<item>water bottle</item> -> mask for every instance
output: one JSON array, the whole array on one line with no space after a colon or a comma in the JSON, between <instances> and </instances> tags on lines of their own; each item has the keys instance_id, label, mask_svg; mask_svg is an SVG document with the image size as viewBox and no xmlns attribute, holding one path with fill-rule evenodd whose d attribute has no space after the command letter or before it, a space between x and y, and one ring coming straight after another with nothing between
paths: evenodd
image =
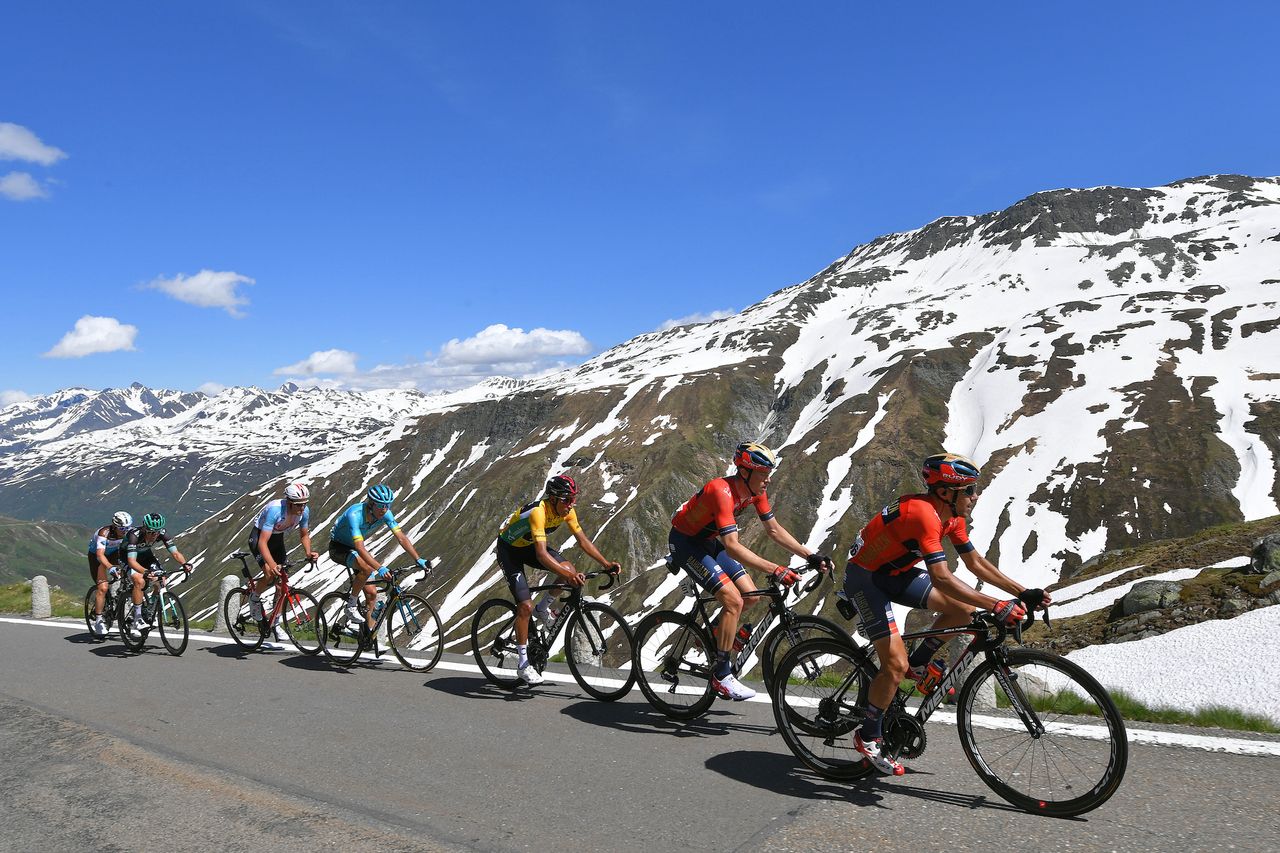
<instances>
[{"instance_id":1,"label":"water bottle","mask_svg":"<svg viewBox=\"0 0 1280 853\"><path fill-rule=\"evenodd\" d=\"M376 603L373 613L373 618L375 623L385 606L385 602L380 596Z\"/></svg>"},{"instance_id":2,"label":"water bottle","mask_svg":"<svg viewBox=\"0 0 1280 853\"><path fill-rule=\"evenodd\" d=\"M750 636L753 627L751 623L745 623L739 628L734 640L732 650L735 655L741 652Z\"/></svg>"},{"instance_id":3,"label":"water bottle","mask_svg":"<svg viewBox=\"0 0 1280 853\"><path fill-rule=\"evenodd\" d=\"M932 692L945 671L946 665L944 660L936 659L929 662L925 669L924 673L917 686L918 689L922 695L927 695Z\"/></svg>"}]
</instances>

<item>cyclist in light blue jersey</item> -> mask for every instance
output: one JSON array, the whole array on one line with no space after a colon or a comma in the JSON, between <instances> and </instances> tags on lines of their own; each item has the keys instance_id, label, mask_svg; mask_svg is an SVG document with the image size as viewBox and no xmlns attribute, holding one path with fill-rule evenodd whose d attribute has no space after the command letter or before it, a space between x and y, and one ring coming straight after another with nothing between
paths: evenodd
<instances>
[{"instance_id":1,"label":"cyclist in light blue jersey","mask_svg":"<svg viewBox=\"0 0 1280 853\"><path fill-rule=\"evenodd\" d=\"M250 610L252 618L259 621L265 617L259 588L268 588L276 582L279 576L278 564L285 561L284 532L298 527L302 546L308 560L314 561L319 556L312 547L309 529L309 491L303 483L292 483L285 488L283 499L271 501L260 511L251 528L248 546L263 571L261 583L248 577L248 587L250 591ZM275 628L277 641L287 640L277 624Z\"/></svg>"},{"instance_id":2,"label":"cyclist in light blue jersey","mask_svg":"<svg viewBox=\"0 0 1280 853\"><path fill-rule=\"evenodd\" d=\"M363 587L367 608L367 626L372 627L377 590L369 580L381 580L390 576L390 570L373 557L365 545L365 540L378 525L385 525L403 549L415 560L420 568L430 568L429 562L419 556L412 543L403 532L390 509L394 494L388 486L380 484L369 487L364 501L353 505L340 514L332 530L328 553L333 561L351 569L353 574L347 609L347 617L358 624L362 618L358 609L357 591Z\"/></svg>"}]
</instances>

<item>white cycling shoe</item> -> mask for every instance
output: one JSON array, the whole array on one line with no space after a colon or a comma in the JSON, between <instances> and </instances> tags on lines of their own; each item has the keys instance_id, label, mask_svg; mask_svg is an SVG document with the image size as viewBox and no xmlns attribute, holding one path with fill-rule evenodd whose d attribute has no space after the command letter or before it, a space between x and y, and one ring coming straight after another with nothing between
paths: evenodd
<instances>
[{"instance_id":1,"label":"white cycling shoe","mask_svg":"<svg viewBox=\"0 0 1280 853\"><path fill-rule=\"evenodd\" d=\"M879 772L886 775L900 776L905 774L905 767L899 762L888 756L883 755L881 749L883 742L880 738L867 741L862 741L860 730L855 732L855 747L858 752L863 755L866 761Z\"/></svg>"},{"instance_id":2,"label":"white cycling shoe","mask_svg":"<svg viewBox=\"0 0 1280 853\"><path fill-rule=\"evenodd\" d=\"M722 679L712 678L711 683L713 690L722 697L735 701L741 701L753 698L757 695L754 690L744 685L731 674Z\"/></svg>"},{"instance_id":3,"label":"white cycling shoe","mask_svg":"<svg viewBox=\"0 0 1280 853\"><path fill-rule=\"evenodd\" d=\"M91 630L94 636L101 638L107 636L107 630L104 619L101 614L94 617Z\"/></svg>"},{"instance_id":4,"label":"white cycling shoe","mask_svg":"<svg viewBox=\"0 0 1280 853\"><path fill-rule=\"evenodd\" d=\"M519 679L530 685L535 685L543 683L545 679L531 664L526 664L518 668L517 672Z\"/></svg>"}]
</instances>

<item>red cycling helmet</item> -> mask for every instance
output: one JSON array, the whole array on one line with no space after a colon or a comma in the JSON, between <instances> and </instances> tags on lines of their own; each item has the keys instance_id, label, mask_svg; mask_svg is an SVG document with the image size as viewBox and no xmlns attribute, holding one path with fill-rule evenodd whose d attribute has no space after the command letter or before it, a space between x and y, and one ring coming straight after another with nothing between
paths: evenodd
<instances>
[{"instance_id":1,"label":"red cycling helmet","mask_svg":"<svg viewBox=\"0 0 1280 853\"><path fill-rule=\"evenodd\" d=\"M942 486L952 488L962 488L977 483L980 476L980 470L975 462L964 456L944 452L927 457L922 464L922 477L927 487Z\"/></svg>"},{"instance_id":2,"label":"red cycling helmet","mask_svg":"<svg viewBox=\"0 0 1280 853\"><path fill-rule=\"evenodd\" d=\"M776 467L777 461L773 452L763 445L752 442L744 442L737 446L733 459L734 463L737 467L749 470L771 470Z\"/></svg>"}]
</instances>

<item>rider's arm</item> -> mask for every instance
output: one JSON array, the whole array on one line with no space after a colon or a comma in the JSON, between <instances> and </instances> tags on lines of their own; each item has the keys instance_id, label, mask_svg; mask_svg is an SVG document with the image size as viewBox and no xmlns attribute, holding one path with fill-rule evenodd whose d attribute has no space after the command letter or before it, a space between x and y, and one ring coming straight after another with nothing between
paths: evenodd
<instances>
[{"instance_id":1,"label":"rider's arm","mask_svg":"<svg viewBox=\"0 0 1280 853\"><path fill-rule=\"evenodd\" d=\"M535 553L540 564L548 570L566 579L574 577L576 573L572 568L566 568L567 563L557 562L548 550L545 538L535 540Z\"/></svg>"},{"instance_id":2,"label":"rider's arm","mask_svg":"<svg viewBox=\"0 0 1280 853\"><path fill-rule=\"evenodd\" d=\"M410 557L416 561L420 559L419 555L410 540L400 527L395 527L392 532L397 541Z\"/></svg>"},{"instance_id":3,"label":"rider's arm","mask_svg":"<svg viewBox=\"0 0 1280 853\"><path fill-rule=\"evenodd\" d=\"M808 558L812 552L800 543L784 528L780 524L774 516L762 522L765 530L770 539L796 556L803 558Z\"/></svg>"},{"instance_id":4,"label":"rider's arm","mask_svg":"<svg viewBox=\"0 0 1280 853\"><path fill-rule=\"evenodd\" d=\"M604 568L609 569L618 564L605 558L592 541L581 529L574 531L575 538L582 551Z\"/></svg>"},{"instance_id":5,"label":"rider's arm","mask_svg":"<svg viewBox=\"0 0 1280 853\"><path fill-rule=\"evenodd\" d=\"M771 575L778 568L776 564L757 555L740 542L737 531L721 534L720 539L726 551L732 558L746 566Z\"/></svg>"},{"instance_id":6,"label":"rider's arm","mask_svg":"<svg viewBox=\"0 0 1280 853\"><path fill-rule=\"evenodd\" d=\"M1026 590L1026 587L1001 572L996 566L975 550L961 554L961 559L969 570L978 578L999 588L1015 596L1019 595ZM1045 593L1045 605L1049 605L1049 595Z\"/></svg>"},{"instance_id":7,"label":"rider's arm","mask_svg":"<svg viewBox=\"0 0 1280 853\"><path fill-rule=\"evenodd\" d=\"M101 566L105 569L110 570L113 564L108 559L106 556L106 550L105 545L96 548L96 556Z\"/></svg>"},{"instance_id":8,"label":"rider's arm","mask_svg":"<svg viewBox=\"0 0 1280 853\"><path fill-rule=\"evenodd\" d=\"M997 599L982 593L955 577L945 559L928 564L928 573L935 588L945 595L953 599L976 607L991 610L997 605Z\"/></svg>"},{"instance_id":9,"label":"rider's arm","mask_svg":"<svg viewBox=\"0 0 1280 853\"><path fill-rule=\"evenodd\" d=\"M315 559L319 556L313 549L308 527L300 527L300 538L303 548L307 555L308 559Z\"/></svg>"}]
</instances>

